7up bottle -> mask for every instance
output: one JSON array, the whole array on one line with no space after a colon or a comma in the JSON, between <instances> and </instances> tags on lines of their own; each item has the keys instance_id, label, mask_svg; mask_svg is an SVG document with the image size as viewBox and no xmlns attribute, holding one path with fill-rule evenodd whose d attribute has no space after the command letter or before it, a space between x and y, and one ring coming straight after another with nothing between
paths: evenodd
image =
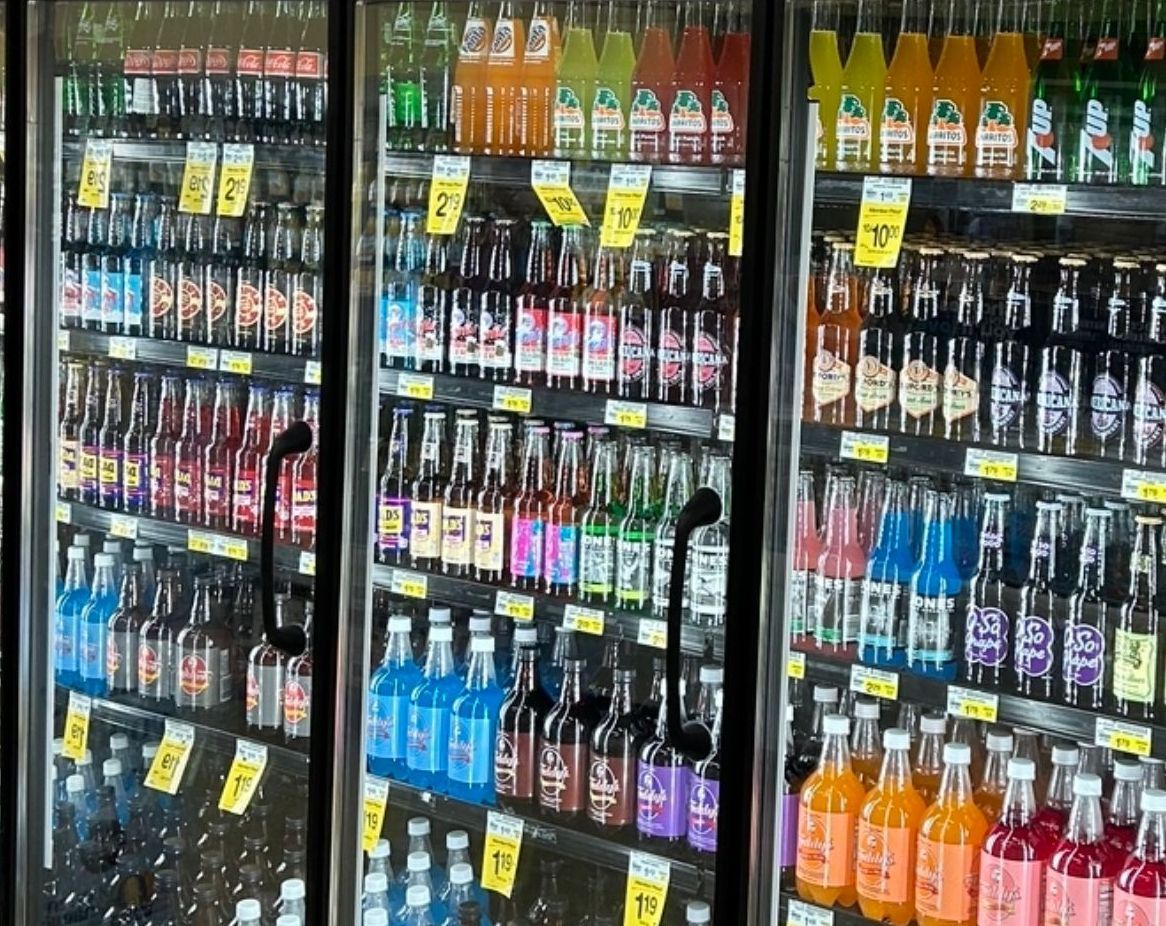
<instances>
[{"instance_id":1,"label":"7up bottle","mask_svg":"<svg viewBox=\"0 0 1166 926\"><path fill-rule=\"evenodd\" d=\"M1070 168L1073 151L1068 118L1073 105L1074 77L1077 72L1066 36L1067 2L1058 4L1054 11L1041 49L1040 58L1032 78L1024 172L1026 179L1036 181L1062 182L1073 173Z\"/></svg>"},{"instance_id":2,"label":"7up bottle","mask_svg":"<svg viewBox=\"0 0 1166 926\"><path fill-rule=\"evenodd\" d=\"M1080 119L1075 181L1083 183L1110 184L1123 181L1128 173L1127 154L1119 140L1126 138L1132 101L1128 97L1128 88L1134 85L1122 43L1122 32L1116 0L1106 0L1101 19L1102 24L1092 58L1084 71L1080 95Z\"/></svg>"},{"instance_id":3,"label":"7up bottle","mask_svg":"<svg viewBox=\"0 0 1166 926\"><path fill-rule=\"evenodd\" d=\"M1166 182L1166 161L1162 148L1166 141L1166 2L1158 0L1151 31L1147 43L1136 95L1134 99L1129 134L1129 154L1130 182L1136 185L1160 185Z\"/></svg>"}]
</instances>

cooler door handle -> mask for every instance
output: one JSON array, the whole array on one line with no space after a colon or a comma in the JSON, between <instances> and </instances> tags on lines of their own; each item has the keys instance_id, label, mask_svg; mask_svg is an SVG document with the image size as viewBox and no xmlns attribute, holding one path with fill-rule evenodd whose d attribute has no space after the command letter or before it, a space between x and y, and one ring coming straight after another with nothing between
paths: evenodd
<instances>
[{"instance_id":1,"label":"cooler door handle","mask_svg":"<svg viewBox=\"0 0 1166 926\"><path fill-rule=\"evenodd\" d=\"M715 523L722 514L721 497L712 489L706 486L698 489L680 511L677 519L670 576L667 621L666 662L666 720L668 735L674 747L694 761L701 761L712 752L712 741L710 732L704 724L695 721L682 723L680 688L681 667L680 652L683 593L690 534L697 528Z\"/></svg>"},{"instance_id":2,"label":"cooler door handle","mask_svg":"<svg viewBox=\"0 0 1166 926\"><path fill-rule=\"evenodd\" d=\"M300 624L277 626L275 618L273 560L275 507L280 467L287 456L306 452L311 446L313 435L311 427L305 421L296 421L274 439L265 467L260 556L260 581L264 631L268 642L291 656L301 655L307 648L307 635Z\"/></svg>"}]
</instances>

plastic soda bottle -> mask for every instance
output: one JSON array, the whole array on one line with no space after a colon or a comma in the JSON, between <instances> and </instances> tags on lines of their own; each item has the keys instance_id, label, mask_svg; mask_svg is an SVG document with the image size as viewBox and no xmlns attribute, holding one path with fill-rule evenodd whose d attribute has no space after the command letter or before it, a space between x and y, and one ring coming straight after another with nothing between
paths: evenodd
<instances>
[{"instance_id":1,"label":"plastic soda bottle","mask_svg":"<svg viewBox=\"0 0 1166 926\"><path fill-rule=\"evenodd\" d=\"M863 699L855 702L853 711L855 720L851 737L851 759L853 769L867 792L877 784L883 760L883 751L879 735L879 725L880 711L878 701Z\"/></svg>"},{"instance_id":2,"label":"plastic soda bottle","mask_svg":"<svg viewBox=\"0 0 1166 926\"><path fill-rule=\"evenodd\" d=\"M1035 926L1041 921L1044 869L1053 844L1035 824L1036 802L1033 785L1037 769L1031 759L1014 757L1007 760L1007 788L1000 818L987 834L981 855L978 906L978 926Z\"/></svg>"},{"instance_id":3,"label":"plastic soda bottle","mask_svg":"<svg viewBox=\"0 0 1166 926\"><path fill-rule=\"evenodd\" d=\"M1143 768L1139 762L1128 760L1118 760L1114 762L1113 772L1114 784L1107 811L1104 829L1106 842L1120 859L1124 859L1136 848L1139 819L1139 808L1142 795Z\"/></svg>"},{"instance_id":4,"label":"plastic soda bottle","mask_svg":"<svg viewBox=\"0 0 1166 926\"><path fill-rule=\"evenodd\" d=\"M928 49L928 12L925 0L904 0L902 12L901 28L887 73L879 127L878 154L880 169L886 173L918 174L923 172L925 145L925 133L931 101L933 74Z\"/></svg>"},{"instance_id":5,"label":"plastic soda bottle","mask_svg":"<svg viewBox=\"0 0 1166 926\"><path fill-rule=\"evenodd\" d=\"M80 616L90 596L86 565L87 558L85 548L74 544L67 549L67 566L64 588L56 603L54 636L56 683L72 687L76 686L79 680Z\"/></svg>"},{"instance_id":6,"label":"plastic soda bottle","mask_svg":"<svg viewBox=\"0 0 1166 926\"><path fill-rule=\"evenodd\" d=\"M824 720L825 739L818 767L804 782L800 795L796 873L796 890L802 899L824 906L854 906L857 899L855 875L855 843L859 814L865 798L863 786L851 768L848 744L849 718L841 715L828 715Z\"/></svg>"},{"instance_id":7,"label":"plastic soda bottle","mask_svg":"<svg viewBox=\"0 0 1166 926\"><path fill-rule=\"evenodd\" d=\"M868 794L859 813L856 872L858 903L865 917L899 926L906 926L914 917L914 873L910 860L914 858L919 828L926 810L926 803L913 786L909 761L910 733L902 728L891 728L883 734L884 757L876 786Z\"/></svg>"},{"instance_id":8,"label":"plastic soda bottle","mask_svg":"<svg viewBox=\"0 0 1166 926\"><path fill-rule=\"evenodd\" d=\"M862 579L866 571L866 556L858 542L854 478L849 476L839 476L832 481L827 492L823 546L817 565L815 604L816 611L815 644L817 648L851 658L855 657L860 617Z\"/></svg>"},{"instance_id":9,"label":"plastic soda bottle","mask_svg":"<svg viewBox=\"0 0 1166 926\"><path fill-rule=\"evenodd\" d=\"M1049 780L1045 803L1037 813L1036 822L1054 842L1059 841L1065 830L1073 800L1073 782L1080 755L1076 747L1060 745L1054 745L1051 752L1052 771Z\"/></svg>"},{"instance_id":10,"label":"plastic soda bottle","mask_svg":"<svg viewBox=\"0 0 1166 926\"><path fill-rule=\"evenodd\" d=\"M949 5L948 30L935 71L927 140L927 167L929 175L966 176L971 168L970 145L972 140L971 121L977 117L981 90L981 74L975 45L962 0L953 0Z\"/></svg>"},{"instance_id":11,"label":"plastic soda bottle","mask_svg":"<svg viewBox=\"0 0 1166 926\"><path fill-rule=\"evenodd\" d=\"M486 142L487 110L487 69L489 53L492 46L492 24L485 16L481 0L475 0L469 6L454 72L453 99L454 149L463 153L475 153L484 150Z\"/></svg>"},{"instance_id":12,"label":"plastic soda bottle","mask_svg":"<svg viewBox=\"0 0 1166 926\"><path fill-rule=\"evenodd\" d=\"M877 540L871 553L862 587L859 651L861 661L868 664L899 666L905 664L905 655L901 643L907 620L908 583L916 565L910 542L910 516L907 506L907 485L899 480L887 482Z\"/></svg>"},{"instance_id":13,"label":"plastic soda bottle","mask_svg":"<svg viewBox=\"0 0 1166 926\"><path fill-rule=\"evenodd\" d=\"M835 131L843 71L838 40L838 18L840 5L832 0L816 0L813 8L809 50L810 69L813 83L808 92L809 99L818 103L816 134L816 166L820 169L829 169L834 165L836 148Z\"/></svg>"},{"instance_id":14,"label":"plastic soda bottle","mask_svg":"<svg viewBox=\"0 0 1166 926\"><path fill-rule=\"evenodd\" d=\"M1047 868L1045 902L1045 924L1059 923L1063 926L1089 926L1111 922L1114 881L1122 862L1105 846L1100 802L1102 783L1099 776L1091 773L1076 774L1073 783L1073 802L1065 833L1053 852Z\"/></svg>"},{"instance_id":15,"label":"plastic soda bottle","mask_svg":"<svg viewBox=\"0 0 1166 926\"><path fill-rule=\"evenodd\" d=\"M626 158L628 150L628 119L631 101L631 83L636 60L632 37L624 18L625 4L609 0L606 33L603 40L594 89L594 95L590 102L591 149L593 158L618 160Z\"/></svg>"},{"instance_id":16,"label":"plastic soda bottle","mask_svg":"<svg viewBox=\"0 0 1166 926\"><path fill-rule=\"evenodd\" d=\"M993 731L989 731L986 738L987 755L981 780L974 793L974 799L990 823L995 824L1000 818L1009 779L1007 775L1008 762L1013 752L1013 738L1011 734Z\"/></svg>"},{"instance_id":17,"label":"plastic soda bottle","mask_svg":"<svg viewBox=\"0 0 1166 926\"><path fill-rule=\"evenodd\" d=\"M118 591L114 571L114 556L109 553L99 553L94 557L95 569L94 581L91 594L79 617L78 657L79 686L85 693L96 696L104 696L107 689L107 674L106 670L108 622L118 603Z\"/></svg>"},{"instance_id":18,"label":"plastic soda bottle","mask_svg":"<svg viewBox=\"0 0 1166 926\"><path fill-rule=\"evenodd\" d=\"M554 151L557 157L588 156L590 141L587 102L593 100L598 64L592 31L579 7L580 0L576 0L570 8L562 54L558 68L556 97L553 112L553 139Z\"/></svg>"},{"instance_id":19,"label":"plastic soda bottle","mask_svg":"<svg viewBox=\"0 0 1166 926\"><path fill-rule=\"evenodd\" d=\"M954 680L956 671L954 656L954 621L956 601L962 590L963 584L955 557L952 527L952 496L929 490L925 497L923 538L921 559L911 580L908 614L907 643L907 665L913 672Z\"/></svg>"},{"instance_id":20,"label":"plastic soda bottle","mask_svg":"<svg viewBox=\"0 0 1166 926\"><path fill-rule=\"evenodd\" d=\"M1114 895L1114 924L1158 924L1166 921L1166 791L1148 788L1141 796L1142 817L1138 829L1136 846L1118 875Z\"/></svg>"},{"instance_id":21,"label":"plastic soda bottle","mask_svg":"<svg viewBox=\"0 0 1166 926\"><path fill-rule=\"evenodd\" d=\"M971 748L965 743L947 743L943 749L944 768L937 799L925 813L919 832L915 885L916 918L919 926L972 926L976 921L976 888L978 884L981 848L989 825L973 800L970 776Z\"/></svg>"},{"instance_id":22,"label":"plastic soda bottle","mask_svg":"<svg viewBox=\"0 0 1166 926\"><path fill-rule=\"evenodd\" d=\"M544 156L552 151L551 123L556 90L556 73L559 61L560 43L558 24L547 0L539 0L535 6L526 36L520 92L520 150L528 156Z\"/></svg>"},{"instance_id":23,"label":"plastic soda bottle","mask_svg":"<svg viewBox=\"0 0 1166 926\"><path fill-rule=\"evenodd\" d=\"M451 706L461 687L461 682L455 671L452 650L452 627L430 625L426 659L420 681L410 694L406 756L410 780L423 788L444 790L448 787L447 770Z\"/></svg>"},{"instance_id":24,"label":"plastic soda bottle","mask_svg":"<svg viewBox=\"0 0 1166 926\"><path fill-rule=\"evenodd\" d=\"M485 141L487 154L510 155L518 153L521 149L520 96L523 77L525 37L523 20L516 13L512 0L502 0L494 25L486 67L486 122Z\"/></svg>"},{"instance_id":25,"label":"plastic soda bottle","mask_svg":"<svg viewBox=\"0 0 1166 926\"><path fill-rule=\"evenodd\" d=\"M814 489L814 473L809 470L799 471L795 513L795 528L793 562L790 583L790 628L791 644L796 648L806 648L817 630L816 589L816 575L817 565L822 552L821 539L817 529L816 503Z\"/></svg>"},{"instance_id":26,"label":"plastic soda bottle","mask_svg":"<svg viewBox=\"0 0 1166 926\"><path fill-rule=\"evenodd\" d=\"M1017 177L1024 159L1023 145L1027 138L1026 120L1029 100L1030 74L1025 54L1021 3L1001 0L995 33L982 74L982 91L975 137L975 176L1008 179Z\"/></svg>"},{"instance_id":27,"label":"plastic soda bottle","mask_svg":"<svg viewBox=\"0 0 1166 926\"><path fill-rule=\"evenodd\" d=\"M420 682L420 672L414 661L410 636L413 622L407 615L390 616L385 654L380 666L373 672L370 682L367 728L368 769L372 774L402 780L409 780L406 757L409 705L412 692Z\"/></svg>"},{"instance_id":28,"label":"plastic soda bottle","mask_svg":"<svg viewBox=\"0 0 1166 926\"><path fill-rule=\"evenodd\" d=\"M842 75L835 131L836 144L835 167L839 170L873 171L879 162L876 125L883 111L887 72L879 20L879 10L875 0L859 0L856 30Z\"/></svg>"},{"instance_id":29,"label":"plastic soda bottle","mask_svg":"<svg viewBox=\"0 0 1166 926\"><path fill-rule=\"evenodd\" d=\"M452 704L448 764L450 794L459 799L490 804L494 803L494 751L498 720L503 694L496 681L494 658L495 639L488 635L477 635L470 639L471 656L465 688Z\"/></svg>"},{"instance_id":30,"label":"plastic soda bottle","mask_svg":"<svg viewBox=\"0 0 1166 926\"><path fill-rule=\"evenodd\" d=\"M644 28L640 41L640 51L632 77L632 100L628 118L630 157L634 160L663 161L667 146L667 115L671 109L671 83L674 65L671 35L657 17L658 12L654 0L646 0L644 7Z\"/></svg>"},{"instance_id":31,"label":"plastic soda bottle","mask_svg":"<svg viewBox=\"0 0 1166 926\"><path fill-rule=\"evenodd\" d=\"M913 764L913 782L916 789L928 804L936 800L943 771L943 750L946 731L946 718L942 715L928 714L920 719L920 735L916 742L915 758Z\"/></svg>"},{"instance_id":32,"label":"plastic soda bottle","mask_svg":"<svg viewBox=\"0 0 1166 926\"><path fill-rule=\"evenodd\" d=\"M708 29L704 22L702 0L688 0L684 10L685 18L671 83L671 104L668 114L668 146L669 160L675 163L701 163L709 159L710 136L711 95L716 72Z\"/></svg>"}]
</instances>

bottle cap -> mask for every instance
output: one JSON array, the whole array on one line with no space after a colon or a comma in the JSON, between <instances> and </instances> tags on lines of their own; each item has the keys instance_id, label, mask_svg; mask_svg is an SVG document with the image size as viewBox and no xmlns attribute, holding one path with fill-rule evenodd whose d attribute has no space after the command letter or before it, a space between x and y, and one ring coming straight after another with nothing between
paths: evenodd
<instances>
[{"instance_id":1,"label":"bottle cap","mask_svg":"<svg viewBox=\"0 0 1166 926\"><path fill-rule=\"evenodd\" d=\"M1079 759L1079 751L1076 746L1062 745L1053 745L1051 752L1051 760L1054 765L1071 766L1077 766Z\"/></svg>"},{"instance_id":2,"label":"bottle cap","mask_svg":"<svg viewBox=\"0 0 1166 926\"><path fill-rule=\"evenodd\" d=\"M878 720L880 715L880 709L877 702L869 700L860 700L855 703L854 708L854 715L856 719L863 720Z\"/></svg>"},{"instance_id":3,"label":"bottle cap","mask_svg":"<svg viewBox=\"0 0 1166 926\"><path fill-rule=\"evenodd\" d=\"M304 880L297 878L291 878L282 882L280 889L280 897L284 900L297 900L304 899L306 895L306 886Z\"/></svg>"},{"instance_id":4,"label":"bottle cap","mask_svg":"<svg viewBox=\"0 0 1166 926\"><path fill-rule=\"evenodd\" d=\"M883 738L883 745L886 750L908 750L910 747L910 735L908 731L901 728L890 728L884 731Z\"/></svg>"},{"instance_id":5,"label":"bottle cap","mask_svg":"<svg viewBox=\"0 0 1166 926\"><path fill-rule=\"evenodd\" d=\"M377 841L369 852L370 859L386 859L391 857L391 845L388 839L378 839Z\"/></svg>"},{"instance_id":6,"label":"bottle cap","mask_svg":"<svg viewBox=\"0 0 1166 926\"><path fill-rule=\"evenodd\" d=\"M367 894L373 894L387 891L387 876L382 872L370 872L364 876L364 892Z\"/></svg>"},{"instance_id":7,"label":"bottle cap","mask_svg":"<svg viewBox=\"0 0 1166 926\"><path fill-rule=\"evenodd\" d=\"M87 766L91 765L93 760L92 753L89 749L86 749L80 758L74 761L77 766Z\"/></svg>"},{"instance_id":8,"label":"bottle cap","mask_svg":"<svg viewBox=\"0 0 1166 926\"><path fill-rule=\"evenodd\" d=\"M514 636L515 641L519 646L532 645L537 645L538 639L537 628L533 627L519 627L515 629Z\"/></svg>"},{"instance_id":9,"label":"bottle cap","mask_svg":"<svg viewBox=\"0 0 1166 926\"><path fill-rule=\"evenodd\" d=\"M430 903L430 891L428 887L424 885L414 885L409 887L406 892L406 904L410 907L427 907Z\"/></svg>"},{"instance_id":10,"label":"bottle cap","mask_svg":"<svg viewBox=\"0 0 1166 926\"><path fill-rule=\"evenodd\" d=\"M151 546L141 546L135 545L132 552L132 559L136 562L152 562L154 559L154 552Z\"/></svg>"},{"instance_id":11,"label":"bottle cap","mask_svg":"<svg viewBox=\"0 0 1166 926\"><path fill-rule=\"evenodd\" d=\"M428 871L431 867L431 862L429 854L423 851L410 852L407 856L407 869L409 872L418 871Z\"/></svg>"},{"instance_id":12,"label":"bottle cap","mask_svg":"<svg viewBox=\"0 0 1166 926\"><path fill-rule=\"evenodd\" d=\"M120 777L123 773L121 760L114 758L110 758L103 761L102 772L104 777Z\"/></svg>"},{"instance_id":13,"label":"bottle cap","mask_svg":"<svg viewBox=\"0 0 1166 926\"><path fill-rule=\"evenodd\" d=\"M1093 796L1100 797L1102 793L1102 783L1099 776L1091 773L1078 773L1073 780L1073 794L1081 796Z\"/></svg>"},{"instance_id":14,"label":"bottle cap","mask_svg":"<svg viewBox=\"0 0 1166 926\"><path fill-rule=\"evenodd\" d=\"M471 616L469 619L469 631L473 634L479 633L484 634L489 634L491 629L491 618L488 616Z\"/></svg>"},{"instance_id":15,"label":"bottle cap","mask_svg":"<svg viewBox=\"0 0 1166 926\"><path fill-rule=\"evenodd\" d=\"M838 689L835 687L816 685L813 690L813 701L816 703L837 703L839 698Z\"/></svg>"},{"instance_id":16,"label":"bottle cap","mask_svg":"<svg viewBox=\"0 0 1166 926\"><path fill-rule=\"evenodd\" d=\"M838 714L830 714L825 717L823 723L824 733L828 735L841 735L845 736L849 734L850 721L847 716Z\"/></svg>"},{"instance_id":17,"label":"bottle cap","mask_svg":"<svg viewBox=\"0 0 1166 926\"><path fill-rule=\"evenodd\" d=\"M473 636L470 640L470 644L471 653L493 653L495 650L495 642L493 638L489 636Z\"/></svg>"},{"instance_id":18,"label":"bottle cap","mask_svg":"<svg viewBox=\"0 0 1166 926\"><path fill-rule=\"evenodd\" d=\"M686 909L686 919L688 926L697 926L711 922L711 911L708 903L704 901L695 900L687 902Z\"/></svg>"},{"instance_id":19,"label":"bottle cap","mask_svg":"<svg viewBox=\"0 0 1166 926\"><path fill-rule=\"evenodd\" d=\"M1039 500L1035 504L1036 511L1054 512L1063 510L1063 504L1057 501Z\"/></svg>"},{"instance_id":20,"label":"bottle cap","mask_svg":"<svg viewBox=\"0 0 1166 926\"><path fill-rule=\"evenodd\" d=\"M259 900L249 898L238 901L235 908L236 914L236 922L241 923L249 921L253 921L258 922L262 915L262 908Z\"/></svg>"},{"instance_id":21,"label":"bottle cap","mask_svg":"<svg viewBox=\"0 0 1166 926\"><path fill-rule=\"evenodd\" d=\"M376 908L363 912L362 926L389 926L388 913L383 909Z\"/></svg>"},{"instance_id":22,"label":"bottle cap","mask_svg":"<svg viewBox=\"0 0 1166 926\"><path fill-rule=\"evenodd\" d=\"M67 794L78 793L84 792L85 788L85 783L83 777L78 774L72 774L67 777L65 784Z\"/></svg>"},{"instance_id":23,"label":"bottle cap","mask_svg":"<svg viewBox=\"0 0 1166 926\"><path fill-rule=\"evenodd\" d=\"M295 914L280 914L275 921L275 926L302 926L301 918ZM382 913L385 911L377 911Z\"/></svg>"},{"instance_id":24,"label":"bottle cap","mask_svg":"<svg viewBox=\"0 0 1166 926\"><path fill-rule=\"evenodd\" d=\"M96 568L113 568L115 560L113 555L109 553L103 552L95 555L94 562Z\"/></svg>"},{"instance_id":25,"label":"bottle cap","mask_svg":"<svg viewBox=\"0 0 1166 926\"><path fill-rule=\"evenodd\" d=\"M990 732L986 736L986 746L989 751L1007 752L1011 754L1013 747L1013 737L1010 733Z\"/></svg>"},{"instance_id":26,"label":"bottle cap","mask_svg":"<svg viewBox=\"0 0 1166 926\"><path fill-rule=\"evenodd\" d=\"M434 643L447 643L452 642L453 635L451 626L447 624L431 625L429 636L429 642Z\"/></svg>"},{"instance_id":27,"label":"bottle cap","mask_svg":"<svg viewBox=\"0 0 1166 926\"><path fill-rule=\"evenodd\" d=\"M389 633L402 633L409 634L412 629L412 620L408 616L400 615L395 615L390 617L388 625L388 629Z\"/></svg>"},{"instance_id":28,"label":"bottle cap","mask_svg":"<svg viewBox=\"0 0 1166 926\"><path fill-rule=\"evenodd\" d=\"M112 733L109 738L109 747L111 751L118 751L128 749L129 745L129 741L128 736L124 733Z\"/></svg>"},{"instance_id":29,"label":"bottle cap","mask_svg":"<svg viewBox=\"0 0 1166 926\"><path fill-rule=\"evenodd\" d=\"M473 874L471 866L466 862L453 864L449 870L449 879L452 884L463 884L470 883L473 879Z\"/></svg>"},{"instance_id":30,"label":"bottle cap","mask_svg":"<svg viewBox=\"0 0 1166 926\"><path fill-rule=\"evenodd\" d=\"M1118 760L1114 762L1113 775L1114 779L1118 781L1137 782L1141 781L1143 777L1143 768L1137 761L1122 760Z\"/></svg>"},{"instance_id":31,"label":"bottle cap","mask_svg":"<svg viewBox=\"0 0 1166 926\"><path fill-rule=\"evenodd\" d=\"M431 606L428 610L428 619L430 624L450 624L452 619L452 612L451 608L444 606ZM443 415L445 413L438 413Z\"/></svg>"},{"instance_id":32,"label":"bottle cap","mask_svg":"<svg viewBox=\"0 0 1166 926\"><path fill-rule=\"evenodd\" d=\"M73 544L83 549L88 549L91 544L91 538L88 534L82 533L78 533L73 540ZM185 553L185 548L182 549Z\"/></svg>"},{"instance_id":33,"label":"bottle cap","mask_svg":"<svg viewBox=\"0 0 1166 926\"><path fill-rule=\"evenodd\" d=\"M71 545L67 551L67 561L84 561L87 557L86 548L78 545Z\"/></svg>"},{"instance_id":34,"label":"bottle cap","mask_svg":"<svg viewBox=\"0 0 1166 926\"><path fill-rule=\"evenodd\" d=\"M1036 772L1035 764L1032 759L1021 757L1013 757L1008 760L1007 767L1007 775L1009 779L1021 781L1034 781Z\"/></svg>"},{"instance_id":35,"label":"bottle cap","mask_svg":"<svg viewBox=\"0 0 1166 926\"><path fill-rule=\"evenodd\" d=\"M788 703L785 708L785 722L791 724L795 721L795 707L792 703Z\"/></svg>"},{"instance_id":36,"label":"bottle cap","mask_svg":"<svg viewBox=\"0 0 1166 926\"><path fill-rule=\"evenodd\" d=\"M52 754L54 757L62 755L63 750L63 737L57 737L52 740Z\"/></svg>"},{"instance_id":37,"label":"bottle cap","mask_svg":"<svg viewBox=\"0 0 1166 926\"><path fill-rule=\"evenodd\" d=\"M160 747L160 742L156 741L152 741L142 745L142 754L144 763L149 765L156 755Z\"/></svg>"},{"instance_id":38,"label":"bottle cap","mask_svg":"<svg viewBox=\"0 0 1166 926\"><path fill-rule=\"evenodd\" d=\"M430 835L430 823L427 817L413 817L408 820L407 827L407 832L409 837L417 837Z\"/></svg>"},{"instance_id":39,"label":"bottle cap","mask_svg":"<svg viewBox=\"0 0 1166 926\"><path fill-rule=\"evenodd\" d=\"M970 765L971 759L971 747L964 743L945 743L943 750L943 760L946 765Z\"/></svg>"},{"instance_id":40,"label":"bottle cap","mask_svg":"<svg viewBox=\"0 0 1166 926\"><path fill-rule=\"evenodd\" d=\"M702 665L699 670L699 682L702 684L723 684L724 676L723 668L719 665L711 664L713 665Z\"/></svg>"},{"instance_id":41,"label":"bottle cap","mask_svg":"<svg viewBox=\"0 0 1166 926\"><path fill-rule=\"evenodd\" d=\"M1148 788L1143 791L1141 797L1141 810L1144 812L1162 812L1166 811L1166 791L1154 788Z\"/></svg>"},{"instance_id":42,"label":"bottle cap","mask_svg":"<svg viewBox=\"0 0 1166 926\"><path fill-rule=\"evenodd\" d=\"M103 543L103 552L112 554L115 556L121 555L122 551L121 541L116 539L106 539Z\"/></svg>"},{"instance_id":43,"label":"bottle cap","mask_svg":"<svg viewBox=\"0 0 1166 926\"><path fill-rule=\"evenodd\" d=\"M455 830L447 833L445 843L448 851L468 850L469 846L469 840L468 833L463 830Z\"/></svg>"},{"instance_id":44,"label":"bottle cap","mask_svg":"<svg viewBox=\"0 0 1166 926\"><path fill-rule=\"evenodd\" d=\"M939 715L924 715L920 721L920 729L923 734L934 735L934 734L943 735L946 733L947 721L945 716Z\"/></svg>"},{"instance_id":45,"label":"bottle cap","mask_svg":"<svg viewBox=\"0 0 1166 926\"><path fill-rule=\"evenodd\" d=\"M1155 757L1139 757L1138 762L1144 766L1159 766L1163 765L1163 760Z\"/></svg>"}]
</instances>

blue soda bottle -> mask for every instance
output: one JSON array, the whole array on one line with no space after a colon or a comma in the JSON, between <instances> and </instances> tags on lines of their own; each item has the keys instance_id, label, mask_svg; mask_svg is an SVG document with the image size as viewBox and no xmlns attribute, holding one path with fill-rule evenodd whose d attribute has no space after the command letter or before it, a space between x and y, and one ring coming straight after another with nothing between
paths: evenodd
<instances>
[{"instance_id":1,"label":"blue soda bottle","mask_svg":"<svg viewBox=\"0 0 1166 926\"><path fill-rule=\"evenodd\" d=\"M486 804L494 804L494 751L498 719L503 694L496 681L494 662L494 639L487 634L471 636L470 645L471 656L465 688L453 703L449 743L448 773L450 795L463 800Z\"/></svg>"},{"instance_id":2,"label":"blue soda bottle","mask_svg":"<svg viewBox=\"0 0 1166 926\"><path fill-rule=\"evenodd\" d=\"M908 584L917 562L911 547L911 514L907 506L908 487L901 481L889 481L886 486L875 546L871 553L862 586L859 637L859 657L862 662L873 665L902 666L907 662L901 643L907 619Z\"/></svg>"},{"instance_id":3,"label":"blue soda bottle","mask_svg":"<svg viewBox=\"0 0 1166 926\"><path fill-rule=\"evenodd\" d=\"M108 621L119 601L114 574L114 557L108 553L100 553L95 556L95 577L91 595L80 616L79 627L79 686L85 693L95 696L104 696L107 689L106 657L107 653Z\"/></svg>"},{"instance_id":4,"label":"blue soda bottle","mask_svg":"<svg viewBox=\"0 0 1166 926\"><path fill-rule=\"evenodd\" d=\"M461 688L461 683L455 672L452 651L452 628L446 624L430 628L426 658L421 680L412 691L408 713L407 760L410 782L423 789L448 790L447 753L452 705Z\"/></svg>"},{"instance_id":5,"label":"blue soda bottle","mask_svg":"<svg viewBox=\"0 0 1166 926\"><path fill-rule=\"evenodd\" d=\"M407 877L404 894L405 898L405 905L392 911L392 922L403 924L408 922L411 895L416 898L418 889L425 889L425 906L434 923L441 923L447 911L443 904L436 900L437 892L431 873L432 865L431 856L421 851L410 851L407 860ZM414 907L419 905L414 901Z\"/></svg>"},{"instance_id":6,"label":"blue soda bottle","mask_svg":"<svg viewBox=\"0 0 1166 926\"><path fill-rule=\"evenodd\" d=\"M956 600L964 587L953 549L952 496L931 490L925 495L921 560L911 579L907 639L907 666L918 674L953 680L956 674L954 646L954 623Z\"/></svg>"},{"instance_id":7,"label":"blue soda bottle","mask_svg":"<svg viewBox=\"0 0 1166 926\"><path fill-rule=\"evenodd\" d=\"M76 687L80 680L79 668L80 622L81 614L91 595L87 574L87 556L85 548L74 544L67 549L67 568L63 592L57 599L55 611L54 642L56 683L70 687ZM101 672L104 678L104 666Z\"/></svg>"},{"instance_id":8,"label":"blue soda bottle","mask_svg":"<svg viewBox=\"0 0 1166 926\"><path fill-rule=\"evenodd\" d=\"M368 755L368 770L372 774L404 781L411 780L406 759L410 697L421 681L421 673L414 661L410 637L412 622L408 616L394 616L389 619L387 642L383 661L371 676L367 725Z\"/></svg>"},{"instance_id":9,"label":"blue soda bottle","mask_svg":"<svg viewBox=\"0 0 1166 926\"><path fill-rule=\"evenodd\" d=\"M979 557L978 540L980 497L979 486L961 485L956 488L953 516L953 534L956 558L961 577L965 583L970 582L977 570Z\"/></svg>"}]
</instances>

